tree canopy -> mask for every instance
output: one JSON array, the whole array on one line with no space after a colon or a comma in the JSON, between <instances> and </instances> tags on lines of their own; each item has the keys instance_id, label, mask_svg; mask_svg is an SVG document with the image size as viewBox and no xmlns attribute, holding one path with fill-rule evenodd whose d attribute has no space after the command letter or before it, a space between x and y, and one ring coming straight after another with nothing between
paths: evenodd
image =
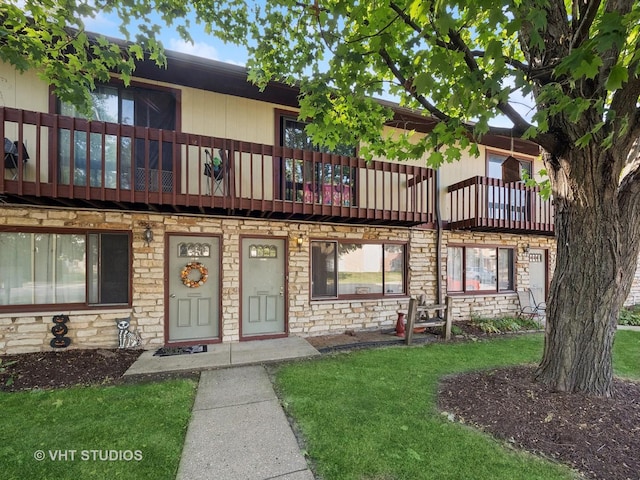
<instances>
[{"instance_id":1,"label":"tree canopy","mask_svg":"<svg viewBox=\"0 0 640 480\"><path fill-rule=\"evenodd\" d=\"M189 40L189 13L210 33L228 41L249 46L249 79L263 87L272 80L295 84L300 92L301 117L313 120L308 129L314 140L331 148L341 144L358 144L365 159L377 155L399 160L428 156L431 167L460 158L462 148L478 153L476 142L489 133L529 139L541 146L554 200L557 243L556 269L550 289L544 357L536 376L556 390L611 394L611 349L619 310L629 292L640 248L640 159L637 139L640 134L640 1L628 0L270 0L266 2L179 0L25 0L20 9L14 2L0 4L0 59L22 70L35 68L61 98L86 106L89 101L88 89L114 71L129 81L137 60L147 57L165 65L154 14ZM86 34L82 19L103 12L114 12L123 20L119 32L128 40L128 29L135 24L140 32L129 45ZM391 109L374 98L391 95L400 105L422 113L430 134L410 136L415 125L399 124L404 134L383 129L393 120ZM529 117L515 106L530 95L536 103ZM499 116L509 119L509 127L497 127L492 122Z\"/></svg>"}]
</instances>

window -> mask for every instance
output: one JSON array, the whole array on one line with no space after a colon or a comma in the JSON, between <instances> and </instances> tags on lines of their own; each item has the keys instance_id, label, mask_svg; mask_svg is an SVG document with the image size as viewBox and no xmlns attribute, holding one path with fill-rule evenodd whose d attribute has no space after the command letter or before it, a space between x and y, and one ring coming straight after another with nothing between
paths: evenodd
<instances>
[{"instance_id":1,"label":"window","mask_svg":"<svg viewBox=\"0 0 640 480\"><path fill-rule=\"evenodd\" d=\"M176 94L170 91L112 85L98 85L91 94L93 101L93 109L90 120L168 130L176 130ZM118 178L117 145L118 141L115 135L103 135L99 133L73 132L73 142L70 130L61 130L59 140L58 159L60 181L64 184L71 183L71 159L73 155L73 184L80 186L88 184L93 187L101 187L104 179L104 188L116 188ZM163 191L170 191L173 184L173 169L172 146L169 142L164 142L160 148L157 141L150 141L147 147L143 139L137 139L134 146L131 138L121 137L119 178L121 189L131 189L131 164L133 155L135 186L137 190L143 190L147 181L151 191L158 191L158 170L163 170L161 175ZM59 103L58 110L61 115L76 117L81 117L72 105ZM146 182L145 158L148 157L149 178ZM160 166L160 151L162 155L162 165ZM87 157L90 163L87 169ZM104 151L104 165L102 160Z\"/></svg>"},{"instance_id":2,"label":"window","mask_svg":"<svg viewBox=\"0 0 640 480\"><path fill-rule=\"evenodd\" d=\"M505 155L489 152L487 155L488 165L487 170L487 176L491 178L503 179L502 170L502 166L504 162L508 157ZM532 162L528 160L518 158L517 160L520 162L520 166L521 172L525 172L530 178L532 175Z\"/></svg>"},{"instance_id":3,"label":"window","mask_svg":"<svg viewBox=\"0 0 640 480\"><path fill-rule=\"evenodd\" d=\"M496 187L488 187L487 195L488 205L488 214L489 218L501 220L526 221L530 218L531 193L521 188ZM503 176L502 165L508 157L503 155L488 152L488 177L504 180ZM519 161L520 176L525 172L530 178L532 175L532 161L521 159L516 159ZM507 186L512 182L507 182Z\"/></svg>"},{"instance_id":4,"label":"window","mask_svg":"<svg viewBox=\"0 0 640 480\"><path fill-rule=\"evenodd\" d=\"M494 292L513 291L515 275L514 248L475 246L473 247L449 247L447 251L447 292Z\"/></svg>"},{"instance_id":5,"label":"window","mask_svg":"<svg viewBox=\"0 0 640 480\"><path fill-rule=\"evenodd\" d=\"M75 305L79 306L100 305L126 305L130 303L129 293L130 277L130 233L52 233L22 232L0 232L0 306L40 305L44 306Z\"/></svg>"},{"instance_id":6,"label":"window","mask_svg":"<svg viewBox=\"0 0 640 480\"><path fill-rule=\"evenodd\" d=\"M406 265L406 260L405 256L406 244L360 243L354 243L330 241L311 241L311 260L312 298L316 299L325 298L371 296L400 295L405 293Z\"/></svg>"},{"instance_id":7,"label":"window","mask_svg":"<svg viewBox=\"0 0 640 480\"><path fill-rule=\"evenodd\" d=\"M349 206L353 205L356 172L354 168L348 166L316 161L306 161L295 159L285 158L281 170L284 176L284 199L308 203L316 203L328 205ZM289 116L282 115L280 119L281 145L286 147L352 157L356 155L356 150L353 146L339 145L333 150L314 145L305 130L306 123Z\"/></svg>"}]
</instances>

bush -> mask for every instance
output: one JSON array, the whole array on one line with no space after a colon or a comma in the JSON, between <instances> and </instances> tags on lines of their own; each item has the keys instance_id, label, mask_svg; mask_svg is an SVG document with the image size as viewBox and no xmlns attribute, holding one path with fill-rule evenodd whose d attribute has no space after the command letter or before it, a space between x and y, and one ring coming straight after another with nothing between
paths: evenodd
<instances>
[{"instance_id":1,"label":"bush","mask_svg":"<svg viewBox=\"0 0 640 480\"><path fill-rule=\"evenodd\" d=\"M451 331L452 335L462 335L464 332L461 327L458 326L454 324L452 324L451 327Z\"/></svg>"},{"instance_id":2,"label":"bush","mask_svg":"<svg viewBox=\"0 0 640 480\"><path fill-rule=\"evenodd\" d=\"M629 307L624 307L620 312L618 323L619 325L640 326L640 305L634 305Z\"/></svg>"},{"instance_id":3,"label":"bush","mask_svg":"<svg viewBox=\"0 0 640 480\"><path fill-rule=\"evenodd\" d=\"M536 330L540 329L540 325L534 320L529 318L511 317L503 317L492 319L473 316L472 317L471 323L479 328L486 333L493 333L516 332L523 330Z\"/></svg>"}]
</instances>

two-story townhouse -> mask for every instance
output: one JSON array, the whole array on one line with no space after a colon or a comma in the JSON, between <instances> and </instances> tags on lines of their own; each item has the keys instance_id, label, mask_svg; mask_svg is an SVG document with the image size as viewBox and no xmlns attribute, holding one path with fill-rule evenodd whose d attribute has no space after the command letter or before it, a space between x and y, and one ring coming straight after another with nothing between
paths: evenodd
<instances>
[{"instance_id":1,"label":"two-story townhouse","mask_svg":"<svg viewBox=\"0 0 640 480\"><path fill-rule=\"evenodd\" d=\"M518 181L523 170L535 176L542 167L537 146L520 140L487 136L480 147L480 158L466 157L437 171L427 168L424 159L406 163L381 158L368 163L357 157L357 146L344 145L331 152L313 147L297 117L297 90L275 82L262 92L247 82L245 68L168 51L168 69L141 62L129 88L116 79L95 89L93 118L80 118L71 106L60 103L33 71L22 74L0 63L0 136L6 138L4 174L0 178L0 354L50 349L52 317L67 314L68 335L74 348L117 347L116 318L131 317L147 348L200 343L231 342L295 335L306 336L394 326L399 308L406 308L409 296L424 293L434 302L452 295L455 318L517 312L517 290L532 288L540 299L545 296L554 259L552 203ZM397 119L387 127L426 125L418 114L393 105Z\"/></svg>"}]
</instances>

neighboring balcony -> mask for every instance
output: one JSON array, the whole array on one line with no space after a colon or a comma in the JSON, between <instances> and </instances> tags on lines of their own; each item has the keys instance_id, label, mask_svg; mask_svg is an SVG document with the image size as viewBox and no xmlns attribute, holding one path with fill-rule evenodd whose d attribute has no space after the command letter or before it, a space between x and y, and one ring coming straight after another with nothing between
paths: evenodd
<instances>
[{"instance_id":1,"label":"neighboring balcony","mask_svg":"<svg viewBox=\"0 0 640 480\"><path fill-rule=\"evenodd\" d=\"M0 107L0 137L5 138L4 175L0 175L0 197L8 202L25 204L191 213L370 224L403 225L433 224L435 207L434 171L428 168L396 163L375 161L367 163L362 159L186 133L87 120L50 114Z\"/></svg>"},{"instance_id":2,"label":"neighboring balcony","mask_svg":"<svg viewBox=\"0 0 640 480\"><path fill-rule=\"evenodd\" d=\"M539 187L527 187L521 182L506 183L498 179L476 176L449 186L447 190L447 200L450 211L449 228L454 229L554 235L554 213L552 199L542 199Z\"/></svg>"}]
</instances>

